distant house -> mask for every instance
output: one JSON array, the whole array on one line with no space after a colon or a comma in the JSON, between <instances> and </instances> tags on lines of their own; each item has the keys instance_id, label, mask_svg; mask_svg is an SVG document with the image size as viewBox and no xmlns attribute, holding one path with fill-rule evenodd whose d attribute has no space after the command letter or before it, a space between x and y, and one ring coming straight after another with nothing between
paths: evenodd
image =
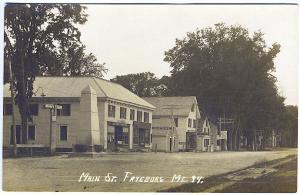
<instances>
[{"instance_id":1,"label":"distant house","mask_svg":"<svg viewBox=\"0 0 300 195\"><path fill-rule=\"evenodd\" d=\"M197 151L210 151L211 145L211 138L210 133L211 135L211 129L210 124L206 116L204 119L202 118L198 120L197 138Z\"/></svg>"},{"instance_id":2,"label":"distant house","mask_svg":"<svg viewBox=\"0 0 300 195\"><path fill-rule=\"evenodd\" d=\"M184 151L186 150L191 151L196 150L197 144L197 120L200 119L200 114L196 97L194 96L184 96L182 97L147 97L143 99L156 107L156 108L153 112L152 119L153 117L153 127L158 127L162 124L168 124L169 120L173 118L177 132L177 136L172 136L176 140L175 145L178 139L178 150ZM158 143L157 136L153 134L153 142ZM166 143L162 143L163 145Z\"/></svg>"},{"instance_id":3,"label":"distant house","mask_svg":"<svg viewBox=\"0 0 300 195\"><path fill-rule=\"evenodd\" d=\"M21 120L17 107L16 110L16 138L17 144L25 144L38 145L46 147L50 147L50 128L53 132L52 137L53 144L56 150L72 150L73 146L77 144L85 144L89 146L92 151L96 145L102 147L104 151L111 151L119 148L132 149L139 148L150 149L152 144L151 140L152 128L152 113L155 107L149 103L118 84L94 77L37 77L34 83L33 96L30 100L30 111L33 121L28 123L28 131L21 130ZM12 124L11 114L13 107L10 101L10 96L9 85L4 85L4 92L3 143L5 147L10 147L13 139L11 130ZM59 105L62 109L52 109L52 118L49 109L44 108L46 104L51 105Z\"/></svg>"},{"instance_id":4,"label":"distant house","mask_svg":"<svg viewBox=\"0 0 300 195\"><path fill-rule=\"evenodd\" d=\"M220 131L216 125L206 117L203 120L203 118L199 120L199 124L197 132L197 151L207 151L211 152L216 151L222 151L227 150L227 131Z\"/></svg>"}]
</instances>

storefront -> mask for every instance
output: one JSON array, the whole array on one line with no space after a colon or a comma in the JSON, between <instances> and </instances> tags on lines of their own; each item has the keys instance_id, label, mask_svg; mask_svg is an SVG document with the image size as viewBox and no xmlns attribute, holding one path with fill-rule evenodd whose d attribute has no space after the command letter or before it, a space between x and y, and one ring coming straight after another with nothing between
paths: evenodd
<instances>
[{"instance_id":1,"label":"storefront","mask_svg":"<svg viewBox=\"0 0 300 195\"><path fill-rule=\"evenodd\" d=\"M150 123L138 122L134 121L133 124L133 147L136 148L141 148L139 147L146 148L150 148L151 146L152 139L151 130L151 125Z\"/></svg>"},{"instance_id":2,"label":"storefront","mask_svg":"<svg viewBox=\"0 0 300 195\"><path fill-rule=\"evenodd\" d=\"M129 132L130 125L128 124L112 122L108 122L107 127L107 143L108 151L114 151L121 148L128 149L129 149Z\"/></svg>"}]
</instances>

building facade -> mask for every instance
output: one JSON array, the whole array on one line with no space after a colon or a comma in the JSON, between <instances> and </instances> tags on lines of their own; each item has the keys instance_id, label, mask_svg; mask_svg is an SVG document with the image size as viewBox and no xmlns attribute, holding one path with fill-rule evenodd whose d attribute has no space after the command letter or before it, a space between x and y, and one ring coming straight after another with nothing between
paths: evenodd
<instances>
[{"instance_id":1,"label":"building facade","mask_svg":"<svg viewBox=\"0 0 300 195\"><path fill-rule=\"evenodd\" d=\"M148 97L143 99L156 107L153 113L153 126L158 126L158 123L162 123L163 120L165 124L166 122L173 118L176 128L178 137L174 138L178 140L178 151L195 151L197 146L197 120L200 119L200 114L196 97L194 96L185 96L183 97ZM153 139L157 139L154 136Z\"/></svg>"},{"instance_id":2,"label":"building facade","mask_svg":"<svg viewBox=\"0 0 300 195\"><path fill-rule=\"evenodd\" d=\"M169 119L164 119L159 118L161 119L153 119L152 121L153 125L152 128L152 151L165 152L178 152L178 143L179 141L177 128L175 122L171 118Z\"/></svg>"},{"instance_id":3,"label":"building facade","mask_svg":"<svg viewBox=\"0 0 300 195\"><path fill-rule=\"evenodd\" d=\"M152 144L152 113L155 107L118 84L101 79L92 77L37 77L34 83L33 96L30 100L30 112L32 120L28 124L27 132L21 130L21 119L17 108L11 105L10 96L9 85L4 86L3 140L4 147L10 147L13 139L12 134L12 119L11 114L13 109L15 110L16 126L16 140L17 144L25 144L40 145L49 148L51 140L57 151L62 150L71 150L77 144L82 144L95 145L106 151L144 149L150 149ZM51 109L45 108L45 105L55 105L61 109ZM27 133L26 139L23 137ZM50 135L51 129L53 134Z\"/></svg>"}]
</instances>

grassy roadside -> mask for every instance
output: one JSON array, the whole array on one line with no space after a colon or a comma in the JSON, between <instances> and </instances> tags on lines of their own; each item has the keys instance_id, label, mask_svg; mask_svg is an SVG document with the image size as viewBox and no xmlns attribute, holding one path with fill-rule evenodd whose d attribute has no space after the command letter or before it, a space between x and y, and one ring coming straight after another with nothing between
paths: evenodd
<instances>
[{"instance_id":1,"label":"grassy roadside","mask_svg":"<svg viewBox=\"0 0 300 195\"><path fill-rule=\"evenodd\" d=\"M225 189L214 191L217 192L264 192L296 192L297 186L297 161L296 159L273 168L279 169L278 171L264 175L264 176L254 179L245 179L228 187L223 188ZM284 160L289 159L296 156L289 156L284 158L271 161L267 161L258 163L252 166L239 170L219 175L209 177L205 179L203 184L200 185L191 183L182 185L174 188L168 188L170 189L159 191L162 192L203 192L210 188L221 184L233 182L230 179L226 178L227 175L251 168L255 168L266 167L273 165Z\"/></svg>"},{"instance_id":2,"label":"grassy roadside","mask_svg":"<svg viewBox=\"0 0 300 195\"><path fill-rule=\"evenodd\" d=\"M256 179L246 179L241 182L239 182L222 190L215 192L223 192L228 193L232 192L251 193L257 192L264 193L268 193L272 192L281 193L293 193L297 192L297 159L295 159L287 163L285 163L276 167L278 171L268 174Z\"/></svg>"}]
</instances>

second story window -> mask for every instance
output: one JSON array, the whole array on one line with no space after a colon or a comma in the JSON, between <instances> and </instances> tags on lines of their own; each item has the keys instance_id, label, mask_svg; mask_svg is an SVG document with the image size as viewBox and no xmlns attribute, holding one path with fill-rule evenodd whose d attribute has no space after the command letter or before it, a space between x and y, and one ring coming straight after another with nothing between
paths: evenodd
<instances>
[{"instance_id":1,"label":"second story window","mask_svg":"<svg viewBox=\"0 0 300 195\"><path fill-rule=\"evenodd\" d=\"M148 112L144 112L144 121L145 123L149 123L149 113Z\"/></svg>"},{"instance_id":2,"label":"second story window","mask_svg":"<svg viewBox=\"0 0 300 195\"><path fill-rule=\"evenodd\" d=\"M108 116L111 117L115 117L115 106L111 105L108 105Z\"/></svg>"},{"instance_id":3,"label":"second story window","mask_svg":"<svg viewBox=\"0 0 300 195\"><path fill-rule=\"evenodd\" d=\"M62 106L62 109L57 109L57 116L70 116L71 114L71 105L69 104L58 104Z\"/></svg>"},{"instance_id":4,"label":"second story window","mask_svg":"<svg viewBox=\"0 0 300 195\"><path fill-rule=\"evenodd\" d=\"M193 128L196 128L196 120L193 120Z\"/></svg>"},{"instance_id":5,"label":"second story window","mask_svg":"<svg viewBox=\"0 0 300 195\"><path fill-rule=\"evenodd\" d=\"M135 120L135 110L131 109L130 110L130 120Z\"/></svg>"},{"instance_id":6,"label":"second story window","mask_svg":"<svg viewBox=\"0 0 300 195\"><path fill-rule=\"evenodd\" d=\"M37 116L38 116L39 106L38 104L31 104L30 103L29 108L30 115Z\"/></svg>"},{"instance_id":7,"label":"second story window","mask_svg":"<svg viewBox=\"0 0 300 195\"><path fill-rule=\"evenodd\" d=\"M4 104L3 113L5 115L12 115L12 108L13 110L12 104Z\"/></svg>"},{"instance_id":8,"label":"second story window","mask_svg":"<svg viewBox=\"0 0 300 195\"><path fill-rule=\"evenodd\" d=\"M137 111L137 120L138 122L142 122L142 111Z\"/></svg>"},{"instance_id":9,"label":"second story window","mask_svg":"<svg viewBox=\"0 0 300 195\"><path fill-rule=\"evenodd\" d=\"M192 125L192 119L188 119L188 127L191 127Z\"/></svg>"},{"instance_id":10,"label":"second story window","mask_svg":"<svg viewBox=\"0 0 300 195\"><path fill-rule=\"evenodd\" d=\"M126 119L126 111L127 109L123 107L120 107L120 119Z\"/></svg>"},{"instance_id":11,"label":"second story window","mask_svg":"<svg viewBox=\"0 0 300 195\"><path fill-rule=\"evenodd\" d=\"M178 127L178 118L174 118L175 126Z\"/></svg>"}]
</instances>

